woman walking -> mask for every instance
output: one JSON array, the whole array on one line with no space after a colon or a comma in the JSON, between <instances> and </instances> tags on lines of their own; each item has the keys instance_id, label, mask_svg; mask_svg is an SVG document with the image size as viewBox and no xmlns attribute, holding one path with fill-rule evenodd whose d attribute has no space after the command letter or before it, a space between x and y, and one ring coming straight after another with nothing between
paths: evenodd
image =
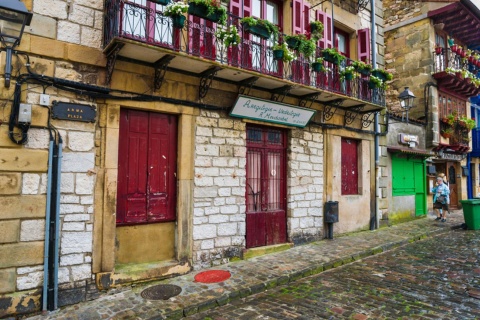
<instances>
[{"instance_id":1,"label":"woman walking","mask_svg":"<svg viewBox=\"0 0 480 320\"><path fill-rule=\"evenodd\" d=\"M437 216L436 221L441 220L441 222L446 222L446 212L448 212L449 195L450 193L449 187L444 183L443 177L439 176L437 178L437 183L436 187L432 188L432 192L434 193L433 200L433 208L435 209Z\"/></svg>"}]
</instances>

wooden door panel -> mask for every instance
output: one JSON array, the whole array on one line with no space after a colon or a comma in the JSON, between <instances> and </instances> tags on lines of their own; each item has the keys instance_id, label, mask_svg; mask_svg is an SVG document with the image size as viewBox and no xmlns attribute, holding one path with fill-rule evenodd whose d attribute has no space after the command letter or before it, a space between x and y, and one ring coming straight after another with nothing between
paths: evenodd
<instances>
[{"instance_id":1,"label":"wooden door panel","mask_svg":"<svg viewBox=\"0 0 480 320\"><path fill-rule=\"evenodd\" d=\"M135 222L141 222L145 221L147 217L146 210L146 196L139 194L135 195L132 195L127 198L126 203L126 208L125 221L130 223Z\"/></svg>"},{"instance_id":2,"label":"wooden door panel","mask_svg":"<svg viewBox=\"0 0 480 320\"><path fill-rule=\"evenodd\" d=\"M447 178L449 183L450 195L450 207L454 208L455 210L458 206L458 203L457 182L455 163L449 162L447 162Z\"/></svg>"},{"instance_id":3,"label":"wooden door panel","mask_svg":"<svg viewBox=\"0 0 480 320\"><path fill-rule=\"evenodd\" d=\"M266 223L266 216L264 212L259 212L255 213L251 213L246 215L246 228L247 226L246 235L246 244L247 248L251 248L255 247L264 246L266 242L266 233L267 231L265 227Z\"/></svg>"},{"instance_id":4,"label":"wooden door panel","mask_svg":"<svg viewBox=\"0 0 480 320\"><path fill-rule=\"evenodd\" d=\"M266 234L266 245L270 245L284 243L286 242L287 238L286 233L287 235L286 225L285 223L286 219L285 212L269 212L265 214L268 216L265 220Z\"/></svg>"}]
</instances>

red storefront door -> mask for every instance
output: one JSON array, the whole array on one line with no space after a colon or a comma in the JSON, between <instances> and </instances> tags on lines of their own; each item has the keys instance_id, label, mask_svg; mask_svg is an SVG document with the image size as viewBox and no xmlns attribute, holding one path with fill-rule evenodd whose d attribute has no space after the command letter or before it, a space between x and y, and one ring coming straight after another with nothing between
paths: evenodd
<instances>
[{"instance_id":1,"label":"red storefront door","mask_svg":"<svg viewBox=\"0 0 480 320\"><path fill-rule=\"evenodd\" d=\"M286 222L286 138L284 131L272 128L247 126L247 162L246 201L247 205L246 212L246 244L247 248L283 243L287 241Z\"/></svg>"},{"instance_id":2,"label":"red storefront door","mask_svg":"<svg viewBox=\"0 0 480 320\"><path fill-rule=\"evenodd\" d=\"M142 111L122 109L120 115L120 132L118 164L117 209L117 225L171 221L176 219L175 209L176 205L176 148L177 124L174 116Z\"/></svg>"}]
</instances>

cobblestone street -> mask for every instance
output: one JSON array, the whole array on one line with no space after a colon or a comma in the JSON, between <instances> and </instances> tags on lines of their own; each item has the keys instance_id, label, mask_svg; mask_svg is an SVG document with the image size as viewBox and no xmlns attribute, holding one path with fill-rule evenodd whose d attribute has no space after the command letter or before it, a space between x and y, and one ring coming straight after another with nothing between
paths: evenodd
<instances>
[{"instance_id":1,"label":"cobblestone street","mask_svg":"<svg viewBox=\"0 0 480 320\"><path fill-rule=\"evenodd\" d=\"M478 232L459 229L448 233L413 243L382 254L373 256L348 265L333 269L317 275L243 299L239 299L226 306L189 317L189 319L412 319L416 318L429 319L480 319L480 238Z\"/></svg>"}]
</instances>

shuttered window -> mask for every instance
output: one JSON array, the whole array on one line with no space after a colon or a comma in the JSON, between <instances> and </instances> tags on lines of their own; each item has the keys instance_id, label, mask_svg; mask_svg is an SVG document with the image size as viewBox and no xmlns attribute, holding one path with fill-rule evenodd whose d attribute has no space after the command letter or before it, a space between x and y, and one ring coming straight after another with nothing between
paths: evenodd
<instances>
[{"instance_id":1,"label":"shuttered window","mask_svg":"<svg viewBox=\"0 0 480 320\"><path fill-rule=\"evenodd\" d=\"M358 194L358 151L359 141L357 140L346 138L342 138L341 145L341 168L342 174L341 181L342 195L351 195Z\"/></svg>"}]
</instances>

